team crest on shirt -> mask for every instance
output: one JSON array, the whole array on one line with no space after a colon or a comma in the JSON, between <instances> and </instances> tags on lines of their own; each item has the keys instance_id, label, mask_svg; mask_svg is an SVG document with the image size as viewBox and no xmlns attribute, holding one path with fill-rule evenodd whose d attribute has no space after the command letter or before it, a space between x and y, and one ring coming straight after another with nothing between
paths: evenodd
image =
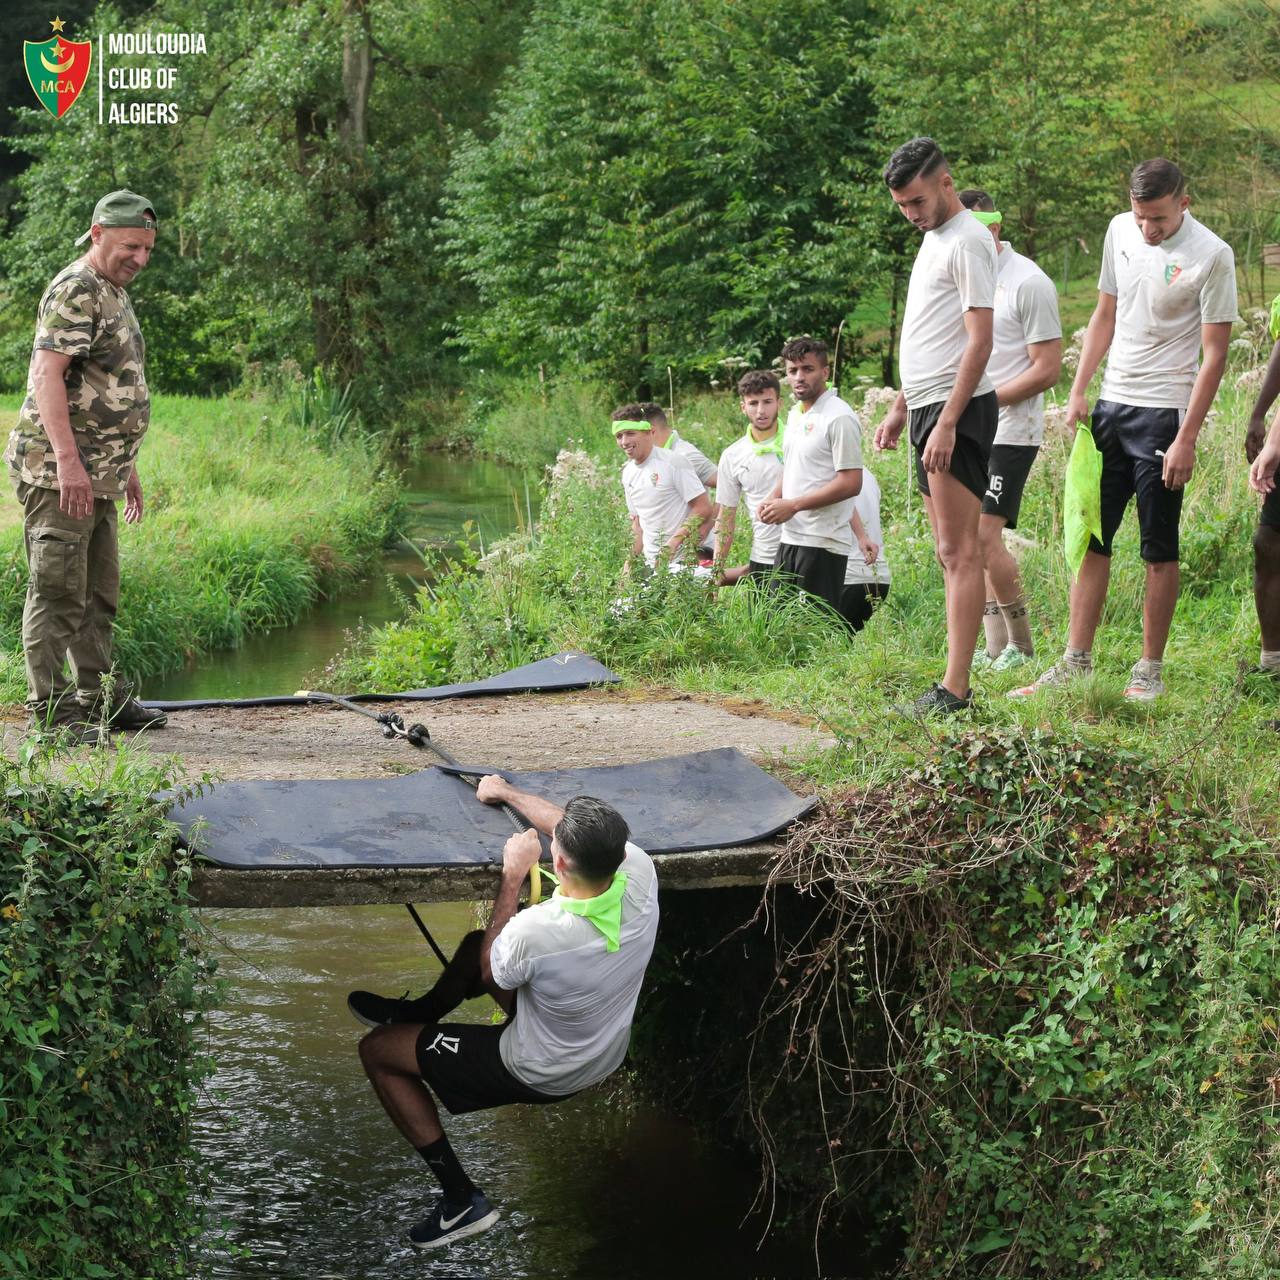
<instances>
[{"instance_id":1,"label":"team crest on shirt","mask_svg":"<svg viewBox=\"0 0 1280 1280\"><path fill-rule=\"evenodd\" d=\"M1180 264L1168 263L1164 269L1164 278L1167 286L1171 286L1181 274L1183 269Z\"/></svg>"},{"instance_id":2,"label":"team crest on shirt","mask_svg":"<svg viewBox=\"0 0 1280 1280\"><path fill-rule=\"evenodd\" d=\"M660 482L660 476L659 472L655 470L650 475L651 484L656 488Z\"/></svg>"},{"instance_id":3,"label":"team crest on shirt","mask_svg":"<svg viewBox=\"0 0 1280 1280\"><path fill-rule=\"evenodd\" d=\"M816 424L812 418L806 417L803 421L803 425L806 436L811 434Z\"/></svg>"}]
</instances>

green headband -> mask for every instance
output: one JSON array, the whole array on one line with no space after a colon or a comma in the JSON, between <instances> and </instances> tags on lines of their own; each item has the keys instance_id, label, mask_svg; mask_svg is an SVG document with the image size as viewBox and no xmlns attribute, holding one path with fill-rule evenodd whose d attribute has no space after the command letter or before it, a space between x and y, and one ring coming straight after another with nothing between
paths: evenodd
<instances>
[{"instance_id":1,"label":"green headband","mask_svg":"<svg viewBox=\"0 0 1280 1280\"><path fill-rule=\"evenodd\" d=\"M631 430L652 431L652 425L645 421L615 420L612 425L615 436L621 432Z\"/></svg>"},{"instance_id":2,"label":"green headband","mask_svg":"<svg viewBox=\"0 0 1280 1280\"><path fill-rule=\"evenodd\" d=\"M985 226L989 227L992 225L1002 223L1002 214L999 212L991 212L971 210L972 215Z\"/></svg>"}]
</instances>

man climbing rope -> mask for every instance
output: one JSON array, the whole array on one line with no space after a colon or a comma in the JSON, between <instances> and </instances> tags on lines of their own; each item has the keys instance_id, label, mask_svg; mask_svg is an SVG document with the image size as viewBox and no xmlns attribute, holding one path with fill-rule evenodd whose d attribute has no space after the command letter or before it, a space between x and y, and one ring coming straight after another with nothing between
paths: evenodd
<instances>
[{"instance_id":1,"label":"man climbing rope","mask_svg":"<svg viewBox=\"0 0 1280 1280\"><path fill-rule=\"evenodd\" d=\"M439 1179L443 1193L430 1215L407 1231L410 1242L421 1249L441 1246L486 1230L500 1215L466 1174L441 1126L436 1097L452 1115L514 1103L547 1103L561 1100L604 1079L624 1061L639 990L654 946L658 920L657 878L651 858L630 841L626 820L602 800L578 795L562 807L518 790L498 775L480 780L476 795L484 803L510 806L534 826L506 840L501 881L488 929L467 934L430 992L414 1000L395 1000L356 990L347 1000L354 1017L375 1028L359 1042L361 1062L386 1113ZM519 890L542 854L538 831L549 837L557 889L552 897L517 914ZM440 1022L464 1001L489 992L509 1016L503 1025Z\"/></svg>"}]
</instances>

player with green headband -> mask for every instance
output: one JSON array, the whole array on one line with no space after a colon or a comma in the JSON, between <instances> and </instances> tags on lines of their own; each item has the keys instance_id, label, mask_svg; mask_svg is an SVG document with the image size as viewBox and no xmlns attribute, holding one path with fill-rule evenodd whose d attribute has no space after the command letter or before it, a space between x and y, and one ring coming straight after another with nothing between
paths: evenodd
<instances>
[{"instance_id":1,"label":"player with green headband","mask_svg":"<svg viewBox=\"0 0 1280 1280\"><path fill-rule=\"evenodd\" d=\"M627 821L603 800L579 795L562 805L519 790L498 774L482 777L475 793L483 803L511 806L532 828L509 838L503 848L501 881L487 930L468 933L431 990L415 1000L393 999L358 990L347 998L353 1016L374 1029L359 1043L362 1063L380 1102L403 1137L416 1149L441 1185L441 1196L428 1216L408 1230L408 1241L421 1250L446 1246L490 1228L500 1215L462 1166L441 1124L437 1100L453 1115L518 1103L556 1103L607 1078L624 1061L639 992L655 942L659 914L658 887L654 861L630 840ZM518 912L519 891L543 853L540 836L548 840L557 888L553 895ZM443 1021L466 1000L489 993L508 1016L504 1023Z\"/></svg>"},{"instance_id":2,"label":"player with green headband","mask_svg":"<svg viewBox=\"0 0 1280 1280\"><path fill-rule=\"evenodd\" d=\"M998 426L988 461L987 487L982 504L978 537L986 585L983 620L986 648L975 657L975 666L1004 670L1027 662L1035 655L1031 627L1017 562L1004 543L1003 530L1016 528L1025 485L1044 438L1043 393L1057 383L1062 363L1062 334L1056 291L1052 281L1032 260L1016 252L1002 237L1002 216L985 190L961 190L958 199L990 233L998 251L992 350L986 373L995 386L998 406Z\"/></svg>"},{"instance_id":3,"label":"player with green headband","mask_svg":"<svg viewBox=\"0 0 1280 1280\"><path fill-rule=\"evenodd\" d=\"M616 441L628 459L620 477L633 532L632 556L642 558L653 569L662 554L673 560L678 555L692 527L698 530L712 518L713 510L705 488L688 460L678 453L657 446L642 405L634 402L622 406L612 414L612 428Z\"/></svg>"}]
</instances>

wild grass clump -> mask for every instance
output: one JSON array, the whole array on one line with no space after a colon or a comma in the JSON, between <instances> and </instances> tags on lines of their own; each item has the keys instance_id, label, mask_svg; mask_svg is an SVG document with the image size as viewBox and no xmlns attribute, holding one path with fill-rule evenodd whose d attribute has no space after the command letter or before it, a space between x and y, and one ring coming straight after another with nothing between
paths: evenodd
<instances>
[{"instance_id":1,"label":"wild grass clump","mask_svg":"<svg viewBox=\"0 0 1280 1280\"><path fill-rule=\"evenodd\" d=\"M0 979L0 1269L4 1276L48 1280L189 1274L193 1244L201 1229L201 1178L190 1143L190 1117L198 1089L213 1067L201 1046L201 1021L214 1003L213 962L203 955L188 892L192 866L167 815L172 779L166 767L123 746L66 759L22 744L15 760L0 756Z\"/></svg>"},{"instance_id":2,"label":"wild grass clump","mask_svg":"<svg viewBox=\"0 0 1280 1280\"><path fill-rule=\"evenodd\" d=\"M115 651L120 670L137 680L176 669L202 652L239 645L248 634L292 623L317 600L342 589L368 571L397 527L402 507L397 477L354 423L352 406L342 407L344 395L320 384L286 405L159 396L139 463L146 502L142 525L120 528L122 582ZM19 508L11 498L7 524L0 520L0 653L18 650L26 581ZM20 664L0 661L0 699L19 702L26 692Z\"/></svg>"},{"instance_id":3,"label":"wild grass clump","mask_svg":"<svg viewBox=\"0 0 1280 1280\"><path fill-rule=\"evenodd\" d=\"M746 1101L764 1151L767 1199L778 1181L801 1187L832 1216L855 1211L883 1236L905 1229L908 1274L1109 1277L1272 1277L1280 1245L1280 1190L1272 1173L1280 1153L1280 967L1274 919L1280 882L1271 847L1187 793L1181 777L1091 734L986 729L945 733L921 765L887 785L829 795L816 819L793 830L771 876L764 912L798 890L815 904L811 925L781 941L776 975L762 1003Z\"/></svg>"}]
</instances>

